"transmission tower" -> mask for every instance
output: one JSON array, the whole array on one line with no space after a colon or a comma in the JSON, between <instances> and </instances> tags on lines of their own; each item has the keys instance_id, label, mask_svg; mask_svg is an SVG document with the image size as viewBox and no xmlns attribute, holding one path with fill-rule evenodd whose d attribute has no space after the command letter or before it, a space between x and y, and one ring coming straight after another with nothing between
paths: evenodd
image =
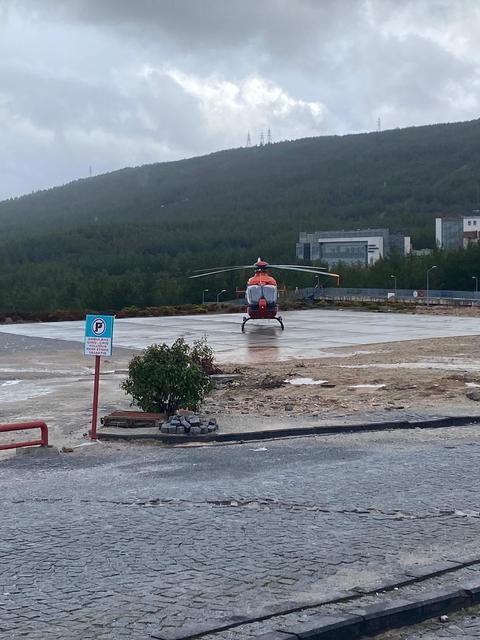
<instances>
[{"instance_id":1,"label":"transmission tower","mask_svg":"<svg viewBox=\"0 0 480 640\"><path fill-rule=\"evenodd\" d=\"M377 133L380 133L381 131L381 119L382 118L378 117L377 122Z\"/></svg>"},{"instance_id":2,"label":"transmission tower","mask_svg":"<svg viewBox=\"0 0 480 640\"><path fill-rule=\"evenodd\" d=\"M264 132L262 128L260 135L260 146L264 146L265 142L264 137Z\"/></svg>"},{"instance_id":3,"label":"transmission tower","mask_svg":"<svg viewBox=\"0 0 480 640\"><path fill-rule=\"evenodd\" d=\"M249 131L247 135L246 147L251 147L251 136Z\"/></svg>"},{"instance_id":4,"label":"transmission tower","mask_svg":"<svg viewBox=\"0 0 480 640\"><path fill-rule=\"evenodd\" d=\"M268 145L272 144L272 137L271 130L272 129L268 128L267 133L267 143Z\"/></svg>"}]
</instances>

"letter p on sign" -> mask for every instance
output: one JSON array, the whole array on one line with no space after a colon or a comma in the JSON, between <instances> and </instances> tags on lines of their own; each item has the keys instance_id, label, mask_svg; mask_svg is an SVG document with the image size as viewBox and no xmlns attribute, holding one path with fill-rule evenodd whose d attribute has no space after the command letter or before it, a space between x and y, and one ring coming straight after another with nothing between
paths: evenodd
<instances>
[{"instance_id":1,"label":"letter p on sign","mask_svg":"<svg viewBox=\"0 0 480 640\"><path fill-rule=\"evenodd\" d=\"M93 326L92 328L93 332L96 336L100 336L104 333L106 328L106 324L104 320L101 318L96 318L93 322Z\"/></svg>"}]
</instances>

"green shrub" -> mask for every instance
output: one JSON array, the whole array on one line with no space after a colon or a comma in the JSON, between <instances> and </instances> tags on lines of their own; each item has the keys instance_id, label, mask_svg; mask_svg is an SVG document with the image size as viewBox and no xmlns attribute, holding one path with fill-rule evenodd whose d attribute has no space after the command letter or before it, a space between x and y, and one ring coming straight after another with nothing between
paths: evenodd
<instances>
[{"instance_id":1,"label":"green shrub","mask_svg":"<svg viewBox=\"0 0 480 640\"><path fill-rule=\"evenodd\" d=\"M209 376L210 375L221 373L221 369L214 363L214 357L212 349L208 345L205 337L196 341L195 341L191 350L191 356L193 361L197 363L205 374Z\"/></svg>"},{"instance_id":2,"label":"green shrub","mask_svg":"<svg viewBox=\"0 0 480 640\"><path fill-rule=\"evenodd\" d=\"M159 345L155 344L149 347L140 355L136 356L130 361L128 378L121 384L121 388L132 397L133 402L145 412L160 412L171 416L179 408L196 410L211 387L211 383L206 372L203 367L203 363L213 363L213 353L204 340L196 341L191 348L183 338L178 338L171 347L164 343Z\"/></svg>"}]
</instances>

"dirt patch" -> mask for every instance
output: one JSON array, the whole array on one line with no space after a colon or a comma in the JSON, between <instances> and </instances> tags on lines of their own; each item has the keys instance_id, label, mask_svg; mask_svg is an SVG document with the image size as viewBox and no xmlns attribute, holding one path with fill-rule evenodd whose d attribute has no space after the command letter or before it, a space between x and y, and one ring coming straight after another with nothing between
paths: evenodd
<instances>
[{"instance_id":1,"label":"dirt patch","mask_svg":"<svg viewBox=\"0 0 480 640\"><path fill-rule=\"evenodd\" d=\"M325 358L245 365L222 365L224 373L240 374L219 389L215 389L205 401L202 413L219 419L220 431L237 431L309 424L317 424L322 420L377 412L392 416L399 411L424 412L428 414L480 414L480 403L467 398L466 393L480 381L480 335L371 345L364 349L348 347L325 349ZM3 354L0 363L0 423L37 419L45 420L51 429L52 442L60 446L83 442L90 425L93 382L93 359L84 357L80 346L67 346L56 341L43 341L37 349L12 350ZM115 349L114 357L103 360L99 411L100 417L115 410L130 408L129 399L120 388L133 352L125 349ZM300 379L308 382L301 384L289 384Z\"/></svg>"},{"instance_id":2,"label":"dirt patch","mask_svg":"<svg viewBox=\"0 0 480 640\"><path fill-rule=\"evenodd\" d=\"M480 337L470 337L421 340L367 346L369 350L346 348L328 349L328 357L306 360L257 364L245 366L224 367L225 372L241 374L239 378L223 389L217 390L207 399L205 407L209 412L243 416L251 414L267 417L285 417L286 410L298 416L314 417L365 412L375 410L411 409L438 412L476 412L477 404L465 396L472 384L480 384L480 347ZM311 384L289 384L299 379L312 380ZM314 384L318 381L328 381L322 384Z\"/></svg>"}]
</instances>

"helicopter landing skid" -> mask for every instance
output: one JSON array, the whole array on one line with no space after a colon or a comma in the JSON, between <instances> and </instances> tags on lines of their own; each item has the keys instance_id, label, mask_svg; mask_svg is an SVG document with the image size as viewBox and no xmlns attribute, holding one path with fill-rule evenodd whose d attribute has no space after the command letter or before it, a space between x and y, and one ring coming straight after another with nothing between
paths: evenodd
<instances>
[{"instance_id":1,"label":"helicopter landing skid","mask_svg":"<svg viewBox=\"0 0 480 640\"><path fill-rule=\"evenodd\" d=\"M241 327L241 331L244 332L245 330L245 326L248 321L252 319L251 317L244 316L243 319ZM278 321L281 327L282 331L284 331L284 325L283 321L282 316L278 316L274 318L273 319Z\"/></svg>"}]
</instances>

